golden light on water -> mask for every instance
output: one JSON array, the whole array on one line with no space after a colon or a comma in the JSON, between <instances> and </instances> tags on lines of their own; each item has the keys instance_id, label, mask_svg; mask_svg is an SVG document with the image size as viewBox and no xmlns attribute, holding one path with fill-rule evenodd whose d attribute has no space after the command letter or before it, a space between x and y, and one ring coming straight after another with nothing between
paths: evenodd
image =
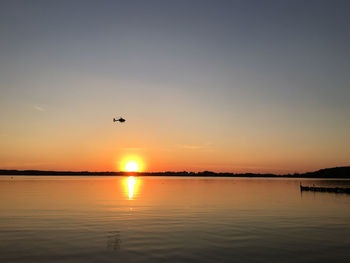
<instances>
[{"instance_id":1,"label":"golden light on water","mask_svg":"<svg viewBox=\"0 0 350 263\"><path fill-rule=\"evenodd\" d=\"M140 172L144 171L144 164L142 160L139 156L133 155L128 155L123 158L119 163L121 172L122 171L129 172L132 174L134 172ZM127 176L123 181L124 187L124 191L128 198L130 200L134 199L138 189L140 183L140 179L136 177L132 176Z\"/></svg>"},{"instance_id":2,"label":"golden light on water","mask_svg":"<svg viewBox=\"0 0 350 263\"><path fill-rule=\"evenodd\" d=\"M133 199L135 194L137 193L138 185L139 184L138 179L132 176L128 176L130 177L125 178L125 191L128 196L129 200L131 200Z\"/></svg>"}]
</instances>

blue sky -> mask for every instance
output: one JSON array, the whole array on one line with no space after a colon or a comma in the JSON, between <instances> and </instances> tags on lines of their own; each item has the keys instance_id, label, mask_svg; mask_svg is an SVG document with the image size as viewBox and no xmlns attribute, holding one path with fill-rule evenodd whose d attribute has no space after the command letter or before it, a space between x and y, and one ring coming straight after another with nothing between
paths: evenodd
<instances>
[{"instance_id":1,"label":"blue sky","mask_svg":"<svg viewBox=\"0 0 350 263\"><path fill-rule=\"evenodd\" d=\"M2 1L0 12L0 106L2 123L0 131L0 144L4 150L0 156L0 163L5 168L98 170L115 169L115 164L123 155L141 155L150 170L274 171L300 171L347 164L350 157L350 123L349 89L350 26L349 1ZM109 121L117 114L127 117L127 125L116 127Z\"/></svg>"}]
</instances>

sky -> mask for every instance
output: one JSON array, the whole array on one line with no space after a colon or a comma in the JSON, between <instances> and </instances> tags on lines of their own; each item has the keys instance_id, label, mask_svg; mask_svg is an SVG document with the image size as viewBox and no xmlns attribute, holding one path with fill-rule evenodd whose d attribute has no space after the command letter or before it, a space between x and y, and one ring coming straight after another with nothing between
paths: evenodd
<instances>
[{"instance_id":1,"label":"sky","mask_svg":"<svg viewBox=\"0 0 350 263\"><path fill-rule=\"evenodd\" d=\"M123 162L129 159L136 159L144 171L193 171L294 173L350 164L350 33L350 1L295 0L255 1L180 1L136 1L15 1L1 1L0 16L0 169L17 169L119 171ZM126 118L126 123L112 123L114 117Z\"/></svg>"}]
</instances>

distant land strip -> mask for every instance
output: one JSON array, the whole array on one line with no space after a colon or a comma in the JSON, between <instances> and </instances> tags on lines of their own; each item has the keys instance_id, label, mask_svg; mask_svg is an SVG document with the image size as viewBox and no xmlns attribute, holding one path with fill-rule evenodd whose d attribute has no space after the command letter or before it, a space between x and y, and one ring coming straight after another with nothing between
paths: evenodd
<instances>
[{"instance_id":1,"label":"distant land strip","mask_svg":"<svg viewBox=\"0 0 350 263\"><path fill-rule=\"evenodd\" d=\"M205 177L260 177L283 178L350 178L350 165L345 167L338 167L322 169L314 172L298 173L281 175L266 173L267 174L253 173L224 173L207 171L199 172L189 172L185 171L179 172L173 172L169 171L165 172L114 172L110 171L102 172L76 171L54 171L32 170L12 170L0 169L0 175L14 176L18 175L45 176L49 175L52 176L126 176L130 175L137 176L172 176Z\"/></svg>"}]
</instances>

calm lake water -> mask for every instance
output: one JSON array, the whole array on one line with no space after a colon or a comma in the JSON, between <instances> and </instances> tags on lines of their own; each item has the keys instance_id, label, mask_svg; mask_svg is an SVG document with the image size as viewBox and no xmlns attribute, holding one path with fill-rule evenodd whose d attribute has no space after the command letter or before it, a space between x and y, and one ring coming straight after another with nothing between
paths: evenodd
<instances>
[{"instance_id":1,"label":"calm lake water","mask_svg":"<svg viewBox=\"0 0 350 263\"><path fill-rule=\"evenodd\" d=\"M0 262L260 262L350 262L350 195L330 193L300 192L299 187L300 180L304 185L350 185L350 180L330 180L247 178L194 178L172 177L89 177L11 176L0 176Z\"/></svg>"}]
</instances>

